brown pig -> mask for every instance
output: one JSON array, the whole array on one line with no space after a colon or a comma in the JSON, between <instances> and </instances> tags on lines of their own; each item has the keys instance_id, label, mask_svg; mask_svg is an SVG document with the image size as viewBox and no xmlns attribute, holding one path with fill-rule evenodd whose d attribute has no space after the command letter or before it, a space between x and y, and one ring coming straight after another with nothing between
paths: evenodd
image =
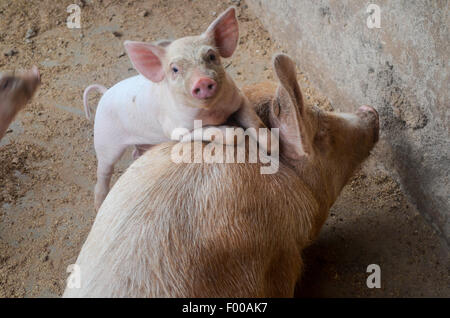
<instances>
[{"instance_id":1,"label":"brown pig","mask_svg":"<svg viewBox=\"0 0 450 318\"><path fill-rule=\"evenodd\" d=\"M37 68L33 67L31 70L20 75L15 76L11 75L0 75L0 141L5 134L9 126L17 114L26 104L32 97L37 88L40 83L40 76Z\"/></svg>"},{"instance_id":2,"label":"brown pig","mask_svg":"<svg viewBox=\"0 0 450 318\"><path fill-rule=\"evenodd\" d=\"M377 112L369 106L363 106L353 114L340 114L305 105L296 77L295 65L286 54L274 57L274 67L279 85L263 84L247 87L244 91L262 119L268 127L279 128L280 148L279 170L273 174L260 174L261 163L232 163L226 164L186 163L176 164L170 160L173 141L156 146L141 157L122 175L105 200L76 261L76 267L69 278L64 297L292 297L302 271L302 251L318 234L328 214L330 208L356 168L368 157L378 138L379 125Z\"/></svg>"}]
</instances>

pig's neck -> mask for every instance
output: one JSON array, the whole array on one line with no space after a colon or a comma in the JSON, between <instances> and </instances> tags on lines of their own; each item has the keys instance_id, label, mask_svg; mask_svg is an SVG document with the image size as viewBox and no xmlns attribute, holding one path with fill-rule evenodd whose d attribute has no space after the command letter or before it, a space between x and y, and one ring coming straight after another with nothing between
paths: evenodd
<instances>
[{"instance_id":1,"label":"pig's neck","mask_svg":"<svg viewBox=\"0 0 450 318\"><path fill-rule=\"evenodd\" d=\"M314 240L318 235L320 230L327 218L331 207L336 200L342 188L334 186L330 180L330 174L339 172L329 172L327 162L323 162L318 158L306 156L301 160L299 162L295 163L297 172L304 183L310 190L316 200L319 212L315 214L312 234L311 232L311 239Z\"/></svg>"}]
</instances>

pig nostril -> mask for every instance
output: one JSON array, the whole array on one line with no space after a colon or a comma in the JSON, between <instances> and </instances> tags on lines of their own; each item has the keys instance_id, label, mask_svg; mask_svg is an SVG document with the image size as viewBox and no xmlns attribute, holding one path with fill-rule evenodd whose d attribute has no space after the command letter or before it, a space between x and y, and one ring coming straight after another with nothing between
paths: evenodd
<instances>
[{"instance_id":1,"label":"pig nostril","mask_svg":"<svg viewBox=\"0 0 450 318\"><path fill-rule=\"evenodd\" d=\"M192 89L191 94L196 98L203 99L207 99L213 97L217 89L217 85L215 81L214 80L202 78L195 83Z\"/></svg>"}]
</instances>

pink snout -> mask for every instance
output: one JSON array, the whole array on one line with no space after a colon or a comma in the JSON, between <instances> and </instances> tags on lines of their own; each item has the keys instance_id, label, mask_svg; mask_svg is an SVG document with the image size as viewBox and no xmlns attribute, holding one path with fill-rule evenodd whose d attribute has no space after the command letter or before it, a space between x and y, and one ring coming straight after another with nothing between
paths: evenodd
<instances>
[{"instance_id":1,"label":"pink snout","mask_svg":"<svg viewBox=\"0 0 450 318\"><path fill-rule=\"evenodd\" d=\"M195 83L192 88L191 93L193 97L200 99L207 99L212 97L215 95L217 88L217 84L213 79L209 78L199 78Z\"/></svg>"}]
</instances>

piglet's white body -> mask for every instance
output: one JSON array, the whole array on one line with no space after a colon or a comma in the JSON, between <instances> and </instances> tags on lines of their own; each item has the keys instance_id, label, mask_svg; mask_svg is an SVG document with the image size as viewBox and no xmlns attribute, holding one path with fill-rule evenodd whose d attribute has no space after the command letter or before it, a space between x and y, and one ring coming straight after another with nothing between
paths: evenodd
<instances>
[{"instance_id":1,"label":"piglet's white body","mask_svg":"<svg viewBox=\"0 0 450 318\"><path fill-rule=\"evenodd\" d=\"M193 129L194 120L202 120L203 125L218 125L224 123L231 114L237 111L244 100L242 95L231 79L227 75L228 87L227 92L213 110L189 107L176 102L173 98L164 82L153 83L140 74L117 83L104 94L98 105L95 121L95 142L96 148L108 145L113 137L115 143L125 147L138 144L155 145L170 140L172 131L176 128L183 127L189 130Z\"/></svg>"},{"instance_id":2,"label":"piglet's white body","mask_svg":"<svg viewBox=\"0 0 450 318\"><path fill-rule=\"evenodd\" d=\"M229 76L225 76L223 93L213 109L196 108L178 103L174 100L165 82L155 83L140 75L121 81L105 92L100 101L96 112L94 128L94 143L98 161L96 193L96 207L98 208L109 190L109 184L114 165L120 158L129 146L136 146L134 157L140 156L139 149L140 144L147 147L169 141L173 130L181 127L190 130L194 129L194 120L202 120L202 125L218 125L224 123L228 117L241 108L242 104L249 104Z\"/></svg>"}]
</instances>

